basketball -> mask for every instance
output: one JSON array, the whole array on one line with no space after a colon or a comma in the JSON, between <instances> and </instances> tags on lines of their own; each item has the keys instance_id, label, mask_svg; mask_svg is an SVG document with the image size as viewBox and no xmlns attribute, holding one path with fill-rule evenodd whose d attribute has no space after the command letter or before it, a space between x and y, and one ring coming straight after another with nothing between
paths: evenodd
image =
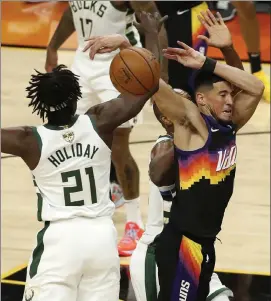
<instances>
[{"instance_id":1,"label":"basketball","mask_svg":"<svg viewBox=\"0 0 271 301\"><path fill-rule=\"evenodd\" d=\"M159 63L153 54L149 51L147 49L135 47L130 47L120 51L114 58L111 63L110 68L110 77L113 84L117 90L121 93L129 92L134 95L143 95L145 94L157 85L160 77L160 67Z\"/></svg>"}]
</instances>

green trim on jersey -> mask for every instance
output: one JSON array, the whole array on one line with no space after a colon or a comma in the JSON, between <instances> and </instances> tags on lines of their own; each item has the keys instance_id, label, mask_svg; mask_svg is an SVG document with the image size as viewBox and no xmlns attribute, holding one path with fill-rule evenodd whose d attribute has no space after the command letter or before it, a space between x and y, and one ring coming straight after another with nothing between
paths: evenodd
<instances>
[{"instance_id":1,"label":"green trim on jersey","mask_svg":"<svg viewBox=\"0 0 271 301\"><path fill-rule=\"evenodd\" d=\"M42 221L42 210L43 202L43 198L41 194L37 192L36 195L37 193L37 209L38 207L37 213L37 217L38 221ZM33 183L35 187L38 187L36 183L34 176L33 178Z\"/></svg>"},{"instance_id":2,"label":"green trim on jersey","mask_svg":"<svg viewBox=\"0 0 271 301\"><path fill-rule=\"evenodd\" d=\"M156 270L155 251L155 243L152 243L148 246L145 259L145 283L146 297L147 301L153 301L157 300L157 296L156 277Z\"/></svg>"},{"instance_id":3,"label":"green trim on jersey","mask_svg":"<svg viewBox=\"0 0 271 301\"><path fill-rule=\"evenodd\" d=\"M44 251L44 245L43 238L44 240L44 235L50 224L51 223L47 221L45 224L44 228L38 232L37 237L37 245L33 252L31 265L30 266L29 273L31 280L37 273L38 267L40 263L41 258Z\"/></svg>"},{"instance_id":4,"label":"green trim on jersey","mask_svg":"<svg viewBox=\"0 0 271 301\"><path fill-rule=\"evenodd\" d=\"M133 30L129 32L130 27L134 26L133 25L133 22L132 24L131 22L126 24L126 36L132 46L136 45L138 42L136 38L135 39L135 34ZM127 16L134 14L134 10L132 9L128 9L126 15Z\"/></svg>"},{"instance_id":5,"label":"green trim on jersey","mask_svg":"<svg viewBox=\"0 0 271 301\"><path fill-rule=\"evenodd\" d=\"M215 291L207 297L206 301L210 301L214 299L216 297L222 293L226 291L231 291L226 287L222 287L224 288L221 288Z\"/></svg>"},{"instance_id":6,"label":"green trim on jersey","mask_svg":"<svg viewBox=\"0 0 271 301\"><path fill-rule=\"evenodd\" d=\"M66 125L62 126L51 125L49 124L48 123L43 125L45 128L52 130L63 130L69 128L73 126L77 120L79 116L80 115L75 115L73 116L72 117L70 123Z\"/></svg>"},{"instance_id":7,"label":"green trim on jersey","mask_svg":"<svg viewBox=\"0 0 271 301\"><path fill-rule=\"evenodd\" d=\"M37 140L38 144L40 150L42 150L42 144L43 146L42 140L37 130L37 127L32 127L32 129L33 133Z\"/></svg>"},{"instance_id":8,"label":"green trim on jersey","mask_svg":"<svg viewBox=\"0 0 271 301\"><path fill-rule=\"evenodd\" d=\"M95 120L90 116L92 115L87 114L87 115L89 118L95 131L98 133L97 128L97 126Z\"/></svg>"}]
</instances>

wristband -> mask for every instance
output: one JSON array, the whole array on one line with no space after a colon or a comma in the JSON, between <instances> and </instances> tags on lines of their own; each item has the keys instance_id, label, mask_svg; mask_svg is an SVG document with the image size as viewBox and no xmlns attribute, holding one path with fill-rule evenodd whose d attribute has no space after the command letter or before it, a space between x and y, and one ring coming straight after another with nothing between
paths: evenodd
<instances>
[{"instance_id":1,"label":"wristband","mask_svg":"<svg viewBox=\"0 0 271 301\"><path fill-rule=\"evenodd\" d=\"M217 61L212 59L208 57L206 57L206 59L202 67L201 68L202 71L213 73L216 66Z\"/></svg>"}]
</instances>

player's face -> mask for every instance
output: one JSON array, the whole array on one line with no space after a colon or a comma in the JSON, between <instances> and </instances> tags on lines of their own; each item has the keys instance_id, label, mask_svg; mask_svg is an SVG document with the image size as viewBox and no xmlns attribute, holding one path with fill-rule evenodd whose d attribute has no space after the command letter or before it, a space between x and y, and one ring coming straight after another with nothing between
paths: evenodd
<instances>
[{"instance_id":1,"label":"player's face","mask_svg":"<svg viewBox=\"0 0 271 301\"><path fill-rule=\"evenodd\" d=\"M212 90L208 92L208 96L207 101L213 114L214 114L216 118L224 122L229 122L232 120L233 110L233 106L232 89L231 85L227 82L226 81L222 81L213 84L213 88Z\"/></svg>"}]
</instances>

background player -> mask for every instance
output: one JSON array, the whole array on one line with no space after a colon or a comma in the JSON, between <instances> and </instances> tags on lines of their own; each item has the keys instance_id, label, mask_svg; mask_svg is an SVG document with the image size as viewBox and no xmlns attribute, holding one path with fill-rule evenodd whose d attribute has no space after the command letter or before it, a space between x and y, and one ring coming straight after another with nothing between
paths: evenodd
<instances>
[{"instance_id":1,"label":"background player","mask_svg":"<svg viewBox=\"0 0 271 301\"><path fill-rule=\"evenodd\" d=\"M241 32L247 48L249 61L250 63L251 72L263 82L265 86L265 90L263 95L263 99L270 104L270 77L263 71L262 67L260 45L260 31L255 4L253 1L218 1L216 6L216 10L220 10L221 14L225 21L228 21L234 18L236 11L238 15L238 19L240 26Z\"/></svg>"},{"instance_id":2,"label":"background player","mask_svg":"<svg viewBox=\"0 0 271 301\"><path fill-rule=\"evenodd\" d=\"M36 128L26 126L22 127L1 129L1 148L2 152L14 155L22 158L32 172L38 197L38 220L45 223L44 228L37 234L37 245L33 252L29 263L27 275L27 285L25 291L25 300L36 298L41 301L54 300L64 301L118 300L119 294L119 260L116 241L116 231L112 219L115 206L109 198L110 185L109 180L113 134L116 127L137 115L149 98L159 87L143 96L137 97L130 95L120 96L116 99L93 107L84 115L75 115L78 100L81 96L78 77L61 65L49 73L39 73L32 75L27 97L31 99L30 105L43 121L46 117L49 122ZM100 256L101 250L106 250L105 256Z\"/></svg>"},{"instance_id":3,"label":"background player","mask_svg":"<svg viewBox=\"0 0 271 301\"><path fill-rule=\"evenodd\" d=\"M199 35L203 36L207 35L206 28L201 24L197 18L197 16L201 11L205 11L208 9L208 5L206 1L156 1L156 4L162 17L168 14L168 18L165 22L165 28L167 33L168 43L169 47L177 47L177 40L182 41L191 47L205 55L206 55L208 47L206 41L198 38ZM168 61L168 76L169 80L168 83L174 88L179 88L192 93L193 89L193 82L192 80L193 70L179 64L174 61Z\"/></svg>"},{"instance_id":4,"label":"background player","mask_svg":"<svg viewBox=\"0 0 271 301\"><path fill-rule=\"evenodd\" d=\"M90 60L87 53L82 52L86 44L85 40L93 36L100 36L108 34L115 34L126 35L131 45L141 47L140 37L137 30L133 25L135 14L143 10L154 13L158 11L153 1L144 2L140 1L70 1L70 5L63 15L57 28L47 48L46 70L49 71L58 64L57 51L60 47L75 30L78 38L78 45L71 71L80 76L79 81L82 88L82 98L78 103L77 113L83 114L92 106L98 103L102 103L117 97L119 94L111 83L109 75L109 66L116 52L105 54L95 56L95 60ZM126 216L127 220L124 236L118 244L119 254L125 256L130 255L136 246L136 242L143 233L143 225L139 205L139 171L137 165L130 152L129 145L129 137L133 126L138 117L121 125L115 130L112 148L112 158L116 171L119 182L121 185L125 201ZM160 38L161 44L167 46L166 37L166 33L162 27ZM112 192L118 192L121 190L113 184ZM114 200L118 202L119 198L114 194ZM120 200L118 204L123 204Z\"/></svg>"}]
</instances>

